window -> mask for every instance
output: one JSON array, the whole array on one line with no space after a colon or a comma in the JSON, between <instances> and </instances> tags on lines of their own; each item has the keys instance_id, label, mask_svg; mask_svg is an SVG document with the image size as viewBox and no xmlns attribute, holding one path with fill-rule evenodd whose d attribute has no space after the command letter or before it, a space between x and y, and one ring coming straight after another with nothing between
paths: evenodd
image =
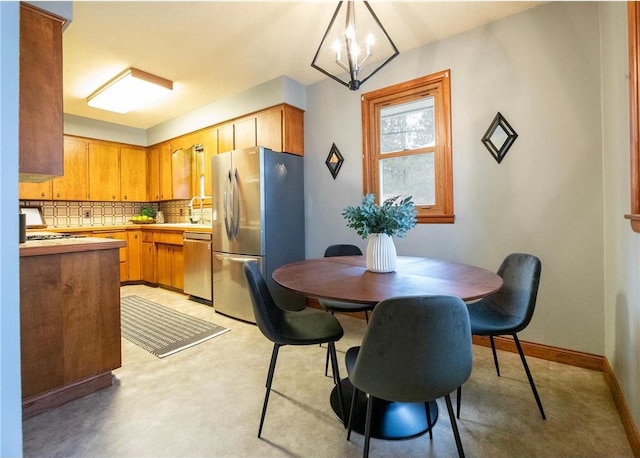
<instances>
[{"instance_id":1,"label":"window","mask_svg":"<svg viewBox=\"0 0 640 458\"><path fill-rule=\"evenodd\" d=\"M419 223L450 223L454 222L452 168L449 70L364 94L362 100L364 193L375 193L379 202L393 195L413 196Z\"/></svg>"}]
</instances>

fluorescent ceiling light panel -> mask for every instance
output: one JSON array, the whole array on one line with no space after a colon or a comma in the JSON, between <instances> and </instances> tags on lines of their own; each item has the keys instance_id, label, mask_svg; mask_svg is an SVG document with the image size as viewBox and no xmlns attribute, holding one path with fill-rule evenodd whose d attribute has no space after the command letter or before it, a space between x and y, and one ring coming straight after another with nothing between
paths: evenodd
<instances>
[{"instance_id":1,"label":"fluorescent ceiling light panel","mask_svg":"<svg viewBox=\"0 0 640 458\"><path fill-rule=\"evenodd\" d=\"M88 106L123 114L135 109L149 105L159 100L173 90L173 82L169 80L144 72L135 68L130 68L116 77L94 92L87 100Z\"/></svg>"}]
</instances>

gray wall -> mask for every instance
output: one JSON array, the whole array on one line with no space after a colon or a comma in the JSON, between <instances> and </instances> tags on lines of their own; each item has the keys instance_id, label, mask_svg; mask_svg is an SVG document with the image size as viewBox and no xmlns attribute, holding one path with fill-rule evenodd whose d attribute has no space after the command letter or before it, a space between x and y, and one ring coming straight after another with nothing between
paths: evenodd
<instances>
[{"instance_id":1,"label":"gray wall","mask_svg":"<svg viewBox=\"0 0 640 458\"><path fill-rule=\"evenodd\" d=\"M536 313L530 327L522 333L522 339L600 355L604 353L603 195L600 98L599 3L553 2L399 56L360 89L365 92L445 69L451 69L455 224L420 225L395 244L399 254L429 256L470 263L494 270L510 252L528 252L539 256L544 264ZM360 96L329 80L308 87L305 135L307 257L321 256L327 244L351 241L365 247L353 230L346 228L341 214L343 207L359 202L362 192ZM520 136L499 165L479 141L499 110ZM335 182L324 164L333 141L346 159Z\"/></svg>"},{"instance_id":2,"label":"gray wall","mask_svg":"<svg viewBox=\"0 0 640 458\"><path fill-rule=\"evenodd\" d=\"M637 282L640 277L640 235L631 231L629 222L622 217L630 211L630 194L628 185L630 174L629 147L627 34L626 21L626 3L616 2L601 3L603 108L604 208L605 322L605 354L615 372L617 380L622 389L636 424L640 426L640 290Z\"/></svg>"},{"instance_id":3,"label":"gray wall","mask_svg":"<svg viewBox=\"0 0 640 458\"><path fill-rule=\"evenodd\" d=\"M0 119L2 127L0 131L0 147L2 162L0 169L0 251L2 255L0 262L0 404L0 456L22 456L22 446L19 317L18 231L18 140L18 40L19 6L18 2L0 2Z\"/></svg>"}]
</instances>

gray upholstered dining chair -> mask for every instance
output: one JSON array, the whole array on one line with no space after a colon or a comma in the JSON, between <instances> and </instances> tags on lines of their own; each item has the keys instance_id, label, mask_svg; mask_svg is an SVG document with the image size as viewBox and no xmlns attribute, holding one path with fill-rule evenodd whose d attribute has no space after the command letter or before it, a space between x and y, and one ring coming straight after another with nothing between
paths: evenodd
<instances>
[{"instance_id":1,"label":"gray upholstered dining chair","mask_svg":"<svg viewBox=\"0 0 640 458\"><path fill-rule=\"evenodd\" d=\"M375 305L347 302L325 299L319 299L318 301L323 309L333 314L337 312L364 312L366 322L369 323L369 311L373 310ZM363 254L361 250L358 246L350 244L335 244L327 247L324 253L324 257L350 256L361 255ZM325 364L325 375L328 375L329 357L329 353L327 353Z\"/></svg>"},{"instance_id":2,"label":"gray upholstered dining chair","mask_svg":"<svg viewBox=\"0 0 640 458\"><path fill-rule=\"evenodd\" d=\"M343 335L343 329L335 317L325 312L308 308L301 310L291 311L280 308L275 302L262 275L256 262L251 261L245 263L243 267L248 282L253 309L258 327L264 336L274 344L266 384L266 390L258 433L260 438L262 430L275 370L276 363L280 347L287 345L315 345L327 342L334 376L340 408L344 408L341 385L335 348L335 344ZM341 418L345 418L343 410Z\"/></svg>"},{"instance_id":3,"label":"gray upholstered dining chair","mask_svg":"<svg viewBox=\"0 0 640 458\"><path fill-rule=\"evenodd\" d=\"M346 353L346 363L349 379L354 389L349 417L347 438L350 439L357 395L360 390L368 395L365 425L364 457L368 456L374 398L400 402L424 402L428 424L431 424L428 403L444 396L459 456L465 456L450 398L450 394L463 384L470 376L472 368L472 350L470 325L467 307L461 299L453 296L414 296L390 298L379 303L366 330L360 347L352 347Z\"/></svg>"},{"instance_id":4,"label":"gray upholstered dining chair","mask_svg":"<svg viewBox=\"0 0 640 458\"><path fill-rule=\"evenodd\" d=\"M528 326L534 313L541 273L541 260L533 255L521 253L514 253L507 256L503 261L497 272L503 280L503 286L495 293L469 305L469 311L472 335L489 336L496 370L499 377L500 371L494 340L494 336L507 335L512 335L527 377L542 418L546 419L545 413L517 334ZM461 388L457 394L457 416L460 416Z\"/></svg>"},{"instance_id":5,"label":"gray upholstered dining chair","mask_svg":"<svg viewBox=\"0 0 640 458\"><path fill-rule=\"evenodd\" d=\"M364 312L367 323L369 319L369 313L375 306L373 305L322 299L318 301L324 309L332 313L339 312ZM363 254L358 246L349 244L334 244L336 245L331 245L325 250L324 257L346 256L359 255Z\"/></svg>"}]
</instances>

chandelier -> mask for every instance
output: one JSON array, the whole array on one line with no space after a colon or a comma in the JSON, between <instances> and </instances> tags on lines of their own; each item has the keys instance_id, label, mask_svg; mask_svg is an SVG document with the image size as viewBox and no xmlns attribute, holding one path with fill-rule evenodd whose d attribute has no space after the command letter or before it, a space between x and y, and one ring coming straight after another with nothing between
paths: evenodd
<instances>
[{"instance_id":1,"label":"chandelier","mask_svg":"<svg viewBox=\"0 0 640 458\"><path fill-rule=\"evenodd\" d=\"M359 89L361 85L399 54L398 50L367 1L359 2L348 0L343 10L343 1L339 2L312 62L311 66L354 91Z\"/></svg>"}]
</instances>

